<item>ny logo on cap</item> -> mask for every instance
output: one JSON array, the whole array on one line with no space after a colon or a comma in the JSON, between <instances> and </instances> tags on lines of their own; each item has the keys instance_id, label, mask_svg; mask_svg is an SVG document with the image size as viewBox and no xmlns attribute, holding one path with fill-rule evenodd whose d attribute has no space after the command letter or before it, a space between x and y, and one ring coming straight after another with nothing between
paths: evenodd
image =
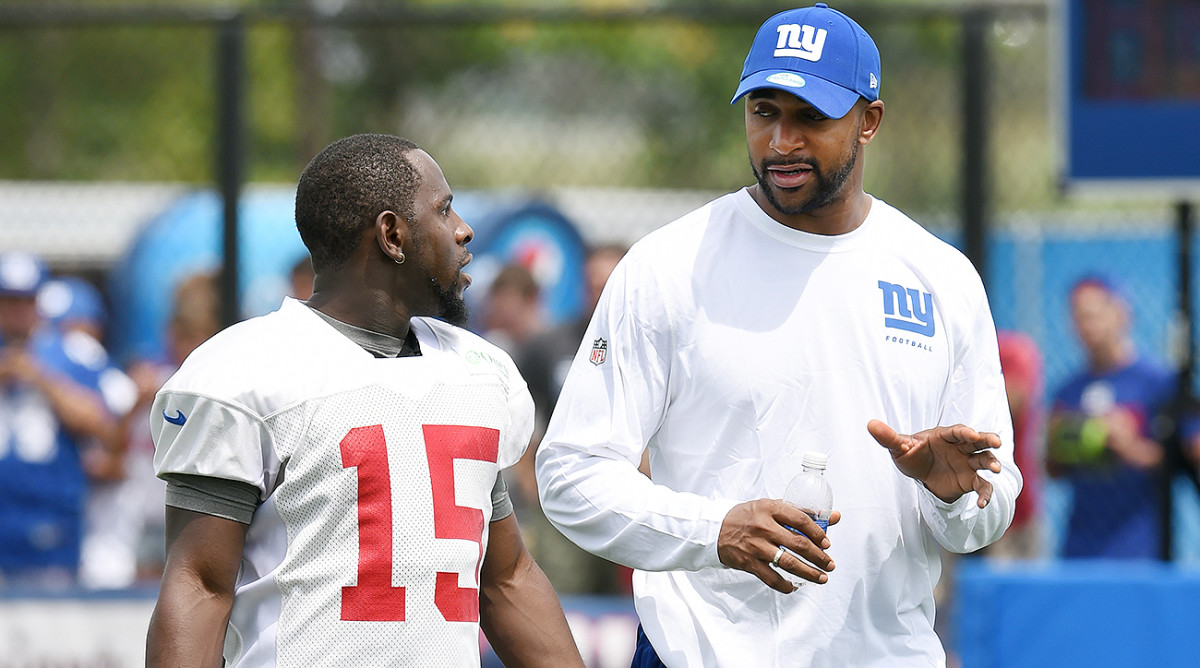
<instances>
[{"instance_id":1,"label":"ny logo on cap","mask_svg":"<svg viewBox=\"0 0 1200 668\"><path fill-rule=\"evenodd\" d=\"M827 34L826 29L816 29L810 25L786 24L777 27L778 36L777 47L774 53L774 57L797 57L813 62L820 61Z\"/></svg>"}]
</instances>

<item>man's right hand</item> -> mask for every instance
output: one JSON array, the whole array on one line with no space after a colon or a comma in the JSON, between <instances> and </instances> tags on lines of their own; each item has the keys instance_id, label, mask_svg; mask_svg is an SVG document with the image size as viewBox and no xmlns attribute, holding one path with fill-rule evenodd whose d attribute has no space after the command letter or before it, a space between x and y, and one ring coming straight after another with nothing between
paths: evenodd
<instances>
[{"instance_id":1,"label":"man's right hand","mask_svg":"<svg viewBox=\"0 0 1200 668\"><path fill-rule=\"evenodd\" d=\"M834 561L823 551L829 548L830 542L825 533L809 515L790 504L778 499L760 499L735 505L724 518L718 538L718 557L723 564L755 575L768 586L783 593L792 593L796 588L770 566L780 546L788 548L778 562L780 568L805 580L820 584L827 582L828 572L834 570ZM835 510L830 519L830 526L840 521L841 513ZM789 526L798 529L803 535L788 530Z\"/></svg>"}]
</instances>

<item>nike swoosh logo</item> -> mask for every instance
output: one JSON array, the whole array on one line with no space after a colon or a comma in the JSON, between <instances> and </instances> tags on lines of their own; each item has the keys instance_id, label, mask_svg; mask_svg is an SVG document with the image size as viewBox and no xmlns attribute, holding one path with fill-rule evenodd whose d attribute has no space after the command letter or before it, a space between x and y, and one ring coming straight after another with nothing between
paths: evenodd
<instances>
[{"instance_id":1,"label":"nike swoosh logo","mask_svg":"<svg viewBox=\"0 0 1200 668\"><path fill-rule=\"evenodd\" d=\"M163 412L163 418L168 422L175 425L182 426L186 421L186 416L180 411L177 408L174 416L168 416L165 410Z\"/></svg>"}]
</instances>

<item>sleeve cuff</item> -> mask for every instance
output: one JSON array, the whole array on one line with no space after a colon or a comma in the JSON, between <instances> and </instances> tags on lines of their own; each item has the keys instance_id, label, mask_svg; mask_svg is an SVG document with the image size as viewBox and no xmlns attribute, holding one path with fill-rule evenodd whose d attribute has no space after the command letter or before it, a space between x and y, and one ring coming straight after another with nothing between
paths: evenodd
<instances>
[{"instance_id":1,"label":"sleeve cuff","mask_svg":"<svg viewBox=\"0 0 1200 668\"><path fill-rule=\"evenodd\" d=\"M951 504L943 501L927 489L921 482L913 481L919 488L919 498L924 518L940 544L947 549L956 552L963 552L965 546L956 545L959 541L950 539L951 535L959 532L955 527L962 526L964 522L971 525L973 519L977 516L980 510L977 505L978 493L974 491L964 494Z\"/></svg>"},{"instance_id":2,"label":"sleeve cuff","mask_svg":"<svg viewBox=\"0 0 1200 668\"><path fill-rule=\"evenodd\" d=\"M718 553L718 542L721 528L725 518L734 506L738 505L740 501L728 499L710 499L704 505L701 512L701 518L709 528L706 543L705 566L716 568L725 568L724 564L720 561Z\"/></svg>"},{"instance_id":3,"label":"sleeve cuff","mask_svg":"<svg viewBox=\"0 0 1200 668\"><path fill-rule=\"evenodd\" d=\"M957 515L962 513L967 507L977 505L978 492L972 491L964 494L953 502L947 503L935 495L922 484L918 483L923 494L932 505L936 509L941 513L949 515Z\"/></svg>"}]
</instances>

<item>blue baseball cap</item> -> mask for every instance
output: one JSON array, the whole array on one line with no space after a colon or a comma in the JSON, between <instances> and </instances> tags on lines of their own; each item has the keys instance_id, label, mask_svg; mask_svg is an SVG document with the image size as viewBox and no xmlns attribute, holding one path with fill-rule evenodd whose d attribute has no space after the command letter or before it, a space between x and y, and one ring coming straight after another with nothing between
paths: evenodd
<instances>
[{"instance_id":1,"label":"blue baseball cap","mask_svg":"<svg viewBox=\"0 0 1200 668\"><path fill-rule=\"evenodd\" d=\"M873 101L878 99L881 71L879 52L874 42L864 29L848 16L821 3L811 7L789 10L772 16L758 30L746 59L737 91L730 104L735 103L753 89L770 88L788 92L806 101L830 118L840 118L846 115L860 97Z\"/></svg>"},{"instance_id":2,"label":"blue baseball cap","mask_svg":"<svg viewBox=\"0 0 1200 668\"><path fill-rule=\"evenodd\" d=\"M0 296L21 297L34 298L48 275L47 268L41 259L31 254L23 252L7 252L0 255Z\"/></svg>"},{"instance_id":3,"label":"blue baseball cap","mask_svg":"<svg viewBox=\"0 0 1200 668\"><path fill-rule=\"evenodd\" d=\"M103 296L97 288L85 279L71 276L48 280L37 293L38 308L44 318L59 327L74 321L82 321L94 323L103 326L107 320Z\"/></svg>"},{"instance_id":4,"label":"blue baseball cap","mask_svg":"<svg viewBox=\"0 0 1200 668\"><path fill-rule=\"evenodd\" d=\"M1112 273L1101 271L1089 273L1077 278L1071 286L1069 293L1073 296L1080 288L1088 286L1096 287L1104 291L1111 297L1123 303L1127 306L1132 304L1130 289L1123 279Z\"/></svg>"}]
</instances>

